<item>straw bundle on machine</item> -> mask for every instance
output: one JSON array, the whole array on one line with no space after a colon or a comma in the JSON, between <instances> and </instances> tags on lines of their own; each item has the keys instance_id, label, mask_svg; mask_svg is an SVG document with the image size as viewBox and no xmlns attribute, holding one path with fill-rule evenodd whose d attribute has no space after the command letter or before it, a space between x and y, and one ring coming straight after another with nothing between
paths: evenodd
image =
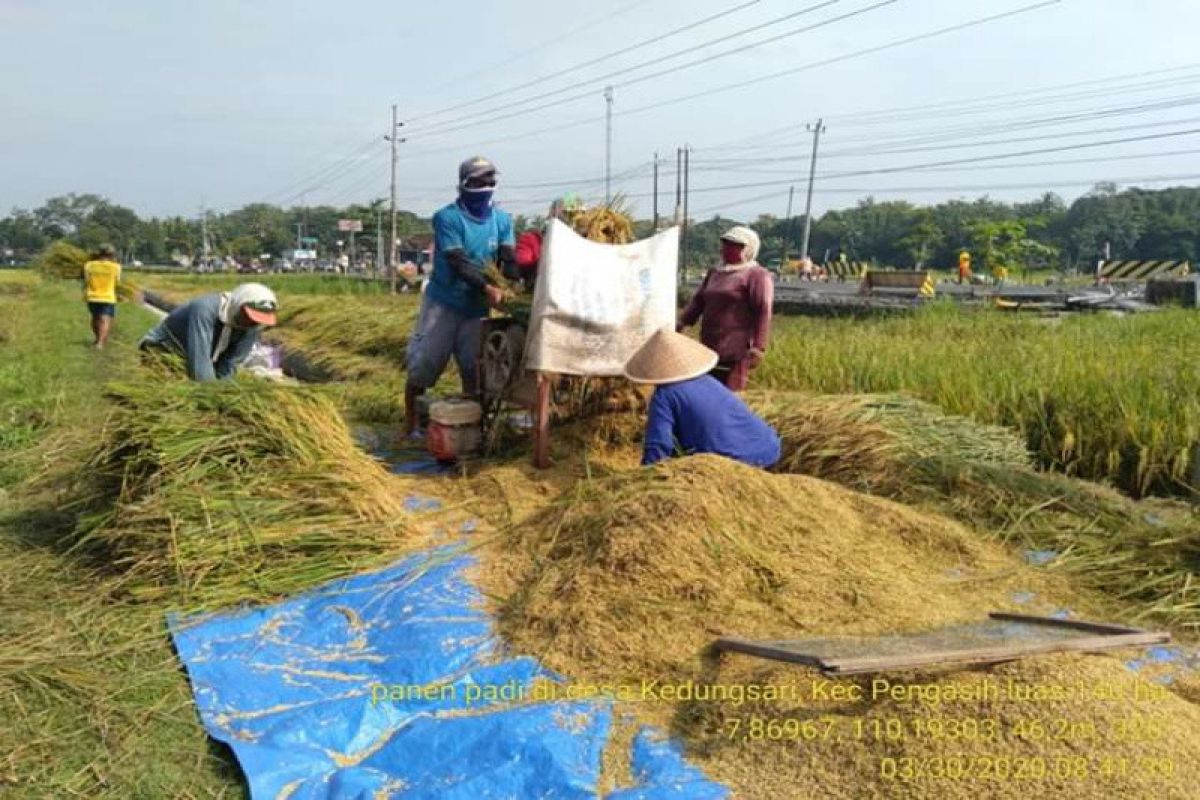
<instances>
[{"instance_id":1,"label":"straw bundle on machine","mask_svg":"<svg viewBox=\"0 0 1200 800\"><path fill-rule=\"evenodd\" d=\"M609 204L591 208L579 213L573 221L573 226L580 235L592 241L610 244L626 244L633 240L633 225L632 218L626 209L623 199L618 196Z\"/></svg>"},{"instance_id":2,"label":"straw bundle on machine","mask_svg":"<svg viewBox=\"0 0 1200 800\"><path fill-rule=\"evenodd\" d=\"M114 385L108 393L119 405L92 457L78 471L76 492L81 515L72 539L74 549L90 553L123 575L127 590L141 598L175 597L194 604L220 604L285 593L362 568L402 549L406 538L402 500L393 476L356 448L333 404L311 392L250 380L207 384L167 381Z\"/></svg>"}]
</instances>

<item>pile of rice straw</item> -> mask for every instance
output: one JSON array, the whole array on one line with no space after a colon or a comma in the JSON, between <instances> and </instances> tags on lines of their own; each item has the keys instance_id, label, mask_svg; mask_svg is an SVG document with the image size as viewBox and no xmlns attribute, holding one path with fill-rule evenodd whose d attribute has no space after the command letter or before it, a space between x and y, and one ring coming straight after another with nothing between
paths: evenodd
<instances>
[{"instance_id":1,"label":"pile of rice straw","mask_svg":"<svg viewBox=\"0 0 1200 800\"><path fill-rule=\"evenodd\" d=\"M617 672L625 677L692 669L688 662L712 636L721 633L777 635L834 628L845 633L872 633L982 617L988 611L1010 605L1009 595L1016 587L1054 594L1063 584L1059 579L1016 566L1004 549L946 519L804 476L772 475L717 456L695 456L644 469L618 471L599 479L578 481L554 502L509 528L485 580L494 580L496 593L508 597L501 607L501 625L510 639L573 675Z\"/></svg>"},{"instance_id":2,"label":"pile of rice straw","mask_svg":"<svg viewBox=\"0 0 1200 800\"><path fill-rule=\"evenodd\" d=\"M812 700L823 679L810 670L733 654L714 659L706 647L719 635L772 639L900 632L981 619L997 608L1044 614L1064 604L1086 619L1106 616L1103 601L1070 592L1060 577L1028 567L1004 548L944 518L805 476L765 473L716 456L700 456L578 482L554 502L509 528L492 546L479 578L496 602L502 633L521 652L530 653L574 681L631 687L635 695L643 685L789 686L809 699L780 698L738 702L731 696L670 702L646 697L619 707L686 740L691 758L740 797L1026 797L1031 789L1047 789L1054 797L1187 797L1200 767L1200 707L1129 672L1117 657L1058 656L975 670L886 676L897 684L930 684L940 692L989 680L1041 687L1075 686L1115 692L1114 700L1088 694L1057 702L1001 697L993 703L960 698L939 705L884 697L862 702ZM885 774L881 759L951 755L975 759L966 778L903 781ZM946 720L994 720L1002 733L993 740L931 738L917 727ZM838 731L832 738L752 738L748 729L755 719L790 728L806 722ZM1017 758L1036 773L1036 756L1050 775L1032 783L1011 776ZM1008 759L1002 780L979 777L988 759ZM1054 770L1076 771L1080 756L1090 758L1088 778L1055 777ZM1122 721L1140 713L1151 722L1123 739ZM1035 592L1038 601L1024 604L1013 598L1016 590ZM619 759L606 754L605 763L620 773ZM840 682L870 687L870 677ZM885 731L896 724L905 732L894 738ZM735 719L742 733L730 736Z\"/></svg>"},{"instance_id":3,"label":"pile of rice straw","mask_svg":"<svg viewBox=\"0 0 1200 800\"><path fill-rule=\"evenodd\" d=\"M147 379L139 383L110 386L109 394L118 404L91 456L76 472L72 507L82 512L69 543L122 575L126 589L139 598L173 597L189 604L221 604L283 594L378 563L404 549L407 537L401 481L357 448L334 405L310 391L251 380L202 384Z\"/></svg>"}]
</instances>

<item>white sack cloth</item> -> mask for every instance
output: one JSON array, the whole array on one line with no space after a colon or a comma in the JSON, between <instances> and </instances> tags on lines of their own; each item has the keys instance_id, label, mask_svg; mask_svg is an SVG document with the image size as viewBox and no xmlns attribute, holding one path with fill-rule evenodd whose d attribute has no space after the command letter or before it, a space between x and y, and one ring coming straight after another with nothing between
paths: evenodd
<instances>
[{"instance_id":1,"label":"white sack cloth","mask_svg":"<svg viewBox=\"0 0 1200 800\"><path fill-rule=\"evenodd\" d=\"M648 239L624 245L608 245L588 241L559 220L552 220L545 236L534 297L525 365L530 370L585 376L620 376L626 361L652 333L665 326L674 327L676 315L676 278L680 228L673 227Z\"/></svg>"}]
</instances>

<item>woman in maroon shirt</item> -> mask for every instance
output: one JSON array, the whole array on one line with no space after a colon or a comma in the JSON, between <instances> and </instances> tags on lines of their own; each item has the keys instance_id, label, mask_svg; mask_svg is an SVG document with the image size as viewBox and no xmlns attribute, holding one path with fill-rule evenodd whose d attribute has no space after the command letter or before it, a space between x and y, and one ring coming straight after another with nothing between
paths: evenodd
<instances>
[{"instance_id":1,"label":"woman in maroon shirt","mask_svg":"<svg viewBox=\"0 0 1200 800\"><path fill-rule=\"evenodd\" d=\"M719 360L711 374L733 391L740 391L746 388L749 373L761 363L768 346L773 300L773 280L769 272L755 262L760 244L758 235L748 227L736 226L721 236L721 265L709 270L702 283L681 315L677 329L682 330L701 320L700 341L718 354Z\"/></svg>"}]
</instances>

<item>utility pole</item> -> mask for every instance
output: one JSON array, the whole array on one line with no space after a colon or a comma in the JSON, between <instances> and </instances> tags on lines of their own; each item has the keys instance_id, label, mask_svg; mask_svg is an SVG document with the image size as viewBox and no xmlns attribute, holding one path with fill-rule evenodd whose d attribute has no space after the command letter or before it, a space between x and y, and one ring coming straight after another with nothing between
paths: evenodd
<instances>
[{"instance_id":1,"label":"utility pole","mask_svg":"<svg viewBox=\"0 0 1200 800\"><path fill-rule=\"evenodd\" d=\"M613 86L605 86L604 94L606 105L606 140L605 163L605 179L606 205L611 205L612 198L611 191L611 165L612 143L612 120L613 98Z\"/></svg>"},{"instance_id":2,"label":"utility pole","mask_svg":"<svg viewBox=\"0 0 1200 800\"><path fill-rule=\"evenodd\" d=\"M659 226L659 160L658 153L654 152L653 173L653 232L657 233Z\"/></svg>"},{"instance_id":3,"label":"utility pole","mask_svg":"<svg viewBox=\"0 0 1200 800\"><path fill-rule=\"evenodd\" d=\"M377 276L379 271L384 266L385 250L385 237L383 231L383 213L382 204L376 207L376 257L373 271L373 275Z\"/></svg>"},{"instance_id":4,"label":"utility pole","mask_svg":"<svg viewBox=\"0 0 1200 800\"><path fill-rule=\"evenodd\" d=\"M396 256L397 252L396 177L398 156L397 145L405 140L397 136L397 130L404 124L397 121L397 107L394 103L391 108L391 126L388 134L384 138L389 141L391 153L390 166L390 203L391 231L389 247L388 266L391 273L391 292L396 294L398 277L397 273Z\"/></svg>"},{"instance_id":5,"label":"utility pole","mask_svg":"<svg viewBox=\"0 0 1200 800\"><path fill-rule=\"evenodd\" d=\"M690 232L688 214L689 184L689 175L690 145L685 145L683 149L683 228L682 232L683 244L683 260L685 272L687 268L689 252L689 236Z\"/></svg>"},{"instance_id":6,"label":"utility pole","mask_svg":"<svg viewBox=\"0 0 1200 800\"><path fill-rule=\"evenodd\" d=\"M676 156L676 168L675 175L676 179L675 194L675 202L673 220L675 225L679 225L681 221L682 205L682 149L677 147Z\"/></svg>"},{"instance_id":7,"label":"utility pole","mask_svg":"<svg viewBox=\"0 0 1200 800\"><path fill-rule=\"evenodd\" d=\"M801 247L801 259L808 258L811 228L811 217L812 201L819 142L820 136L824 131L823 119L818 119L815 125L811 124L806 127L813 133L813 144L806 204L805 217Z\"/></svg>"},{"instance_id":8,"label":"utility pole","mask_svg":"<svg viewBox=\"0 0 1200 800\"><path fill-rule=\"evenodd\" d=\"M787 223L780 266L781 273L786 266L788 259L788 254L794 228L792 215L793 207L794 191L795 187L793 185L789 187L789 191L786 214Z\"/></svg>"}]
</instances>

